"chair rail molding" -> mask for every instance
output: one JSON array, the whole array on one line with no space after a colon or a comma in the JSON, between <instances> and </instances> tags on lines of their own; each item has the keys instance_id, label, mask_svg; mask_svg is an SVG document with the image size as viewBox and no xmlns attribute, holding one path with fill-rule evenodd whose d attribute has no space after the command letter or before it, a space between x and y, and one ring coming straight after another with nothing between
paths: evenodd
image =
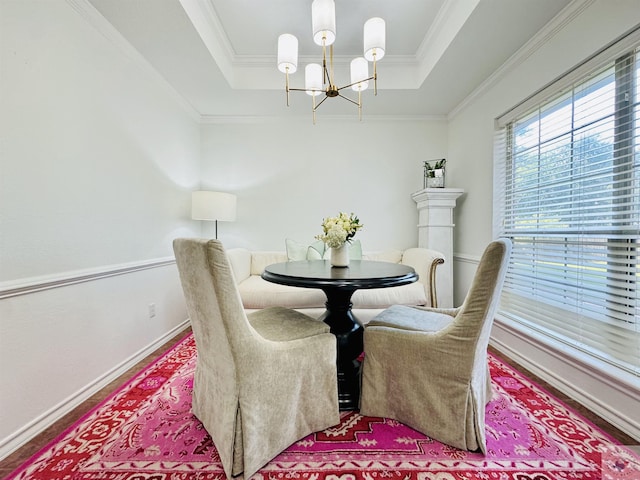
<instances>
[{"instance_id":1,"label":"chair rail molding","mask_svg":"<svg viewBox=\"0 0 640 480\"><path fill-rule=\"evenodd\" d=\"M453 230L455 226L453 214L457 199L464 193L464 189L454 188L426 188L412 194L412 199L416 202L419 215L418 228L418 247L432 249L443 253L445 260L445 264L438 266L436 272L436 280L438 303L438 307L448 308L453 306Z\"/></svg>"},{"instance_id":2,"label":"chair rail molding","mask_svg":"<svg viewBox=\"0 0 640 480\"><path fill-rule=\"evenodd\" d=\"M144 270L163 267L174 264L176 260L172 257L164 257L148 260L138 261L125 264L111 265L92 269L73 271L64 273L38 277L33 277L16 281L12 281L0 283L0 300L16 296L29 294L45 290L64 287L80 283L88 282L119 275L124 275Z\"/></svg>"}]
</instances>

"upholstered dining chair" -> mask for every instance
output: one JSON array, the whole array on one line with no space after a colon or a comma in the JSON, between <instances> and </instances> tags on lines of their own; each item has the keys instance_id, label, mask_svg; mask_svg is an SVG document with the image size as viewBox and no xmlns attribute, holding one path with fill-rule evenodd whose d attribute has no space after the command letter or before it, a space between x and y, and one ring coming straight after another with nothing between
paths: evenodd
<instances>
[{"instance_id":1,"label":"upholstered dining chair","mask_svg":"<svg viewBox=\"0 0 640 480\"><path fill-rule=\"evenodd\" d=\"M293 310L277 307L261 310L246 316L223 245L217 240L179 238L172 243L197 349L197 361L194 379L192 409L211 437L218 451L226 476L230 478L243 474L247 479L292 443L315 431L319 431L339 423L336 359L336 339L325 324Z\"/></svg>"},{"instance_id":2,"label":"upholstered dining chair","mask_svg":"<svg viewBox=\"0 0 640 480\"><path fill-rule=\"evenodd\" d=\"M370 416L393 418L439 441L461 449L486 453L485 406L491 396L490 378L488 373L487 350L491 328L501 293L512 243L506 238L490 242L483 253L471 286L462 305L458 308L444 309L421 307L391 306L368 323L364 332L364 356L360 414Z\"/></svg>"}]
</instances>

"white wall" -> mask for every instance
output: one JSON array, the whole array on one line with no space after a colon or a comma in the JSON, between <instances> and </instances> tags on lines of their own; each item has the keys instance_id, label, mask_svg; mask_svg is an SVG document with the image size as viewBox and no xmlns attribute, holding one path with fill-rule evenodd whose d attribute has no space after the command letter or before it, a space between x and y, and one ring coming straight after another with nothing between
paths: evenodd
<instances>
[{"instance_id":1,"label":"white wall","mask_svg":"<svg viewBox=\"0 0 640 480\"><path fill-rule=\"evenodd\" d=\"M447 127L445 119L400 119L364 117L363 121L325 116L319 111L316 125L312 125L311 116L223 124L219 123L203 125L203 159L202 182L206 188L235 192L238 196L238 220L233 223L218 223L219 238L229 246L242 246L251 249L284 251L286 237L305 243L320 233L322 219L342 211L357 214L364 226L357 236L366 252L393 248L400 249L417 245L417 207L410 195L423 187L423 160L447 157Z\"/></svg>"},{"instance_id":2,"label":"white wall","mask_svg":"<svg viewBox=\"0 0 640 480\"><path fill-rule=\"evenodd\" d=\"M0 94L0 347L0 457L113 376L135 358L183 325L186 315L170 243L175 236L199 234L200 226L189 219L190 193L199 183L200 130L196 118L135 54L120 45L105 25L84 17L66 0L1 0L0 5ZM149 319L148 304L156 304L156 316Z\"/></svg>"},{"instance_id":3,"label":"white wall","mask_svg":"<svg viewBox=\"0 0 640 480\"><path fill-rule=\"evenodd\" d=\"M637 0L597 0L592 2L574 2L570 7L571 14L553 24L516 57L511 59L509 67L498 73L492 81L477 91L469 101L452 116L449 125L449 159L447 163L450 185L464 188L467 193L459 202L456 209L455 252L455 288L457 305L463 298L475 272L475 265L485 246L492 238L492 162L494 119L585 59L640 22L640 6ZM541 344L541 339L532 337L530 332L517 331L517 327L498 319L491 340L538 374L628 432L640 439L640 420L637 414L640 409L640 389L633 379L612 378L606 366L590 364L565 348Z\"/></svg>"}]
</instances>

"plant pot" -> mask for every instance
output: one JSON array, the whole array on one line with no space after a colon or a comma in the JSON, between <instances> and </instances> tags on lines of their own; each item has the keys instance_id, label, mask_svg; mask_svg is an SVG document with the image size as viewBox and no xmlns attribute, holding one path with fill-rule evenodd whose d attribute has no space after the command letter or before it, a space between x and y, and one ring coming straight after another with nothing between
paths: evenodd
<instances>
[{"instance_id":1,"label":"plant pot","mask_svg":"<svg viewBox=\"0 0 640 480\"><path fill-rule=\"evenodd\" d=\"M444 180L445 176L444 173L444 169L436 169L432 171L434 176L427 176L427 181L426 188L444 188Z\"/></svg>"}]
</instances>

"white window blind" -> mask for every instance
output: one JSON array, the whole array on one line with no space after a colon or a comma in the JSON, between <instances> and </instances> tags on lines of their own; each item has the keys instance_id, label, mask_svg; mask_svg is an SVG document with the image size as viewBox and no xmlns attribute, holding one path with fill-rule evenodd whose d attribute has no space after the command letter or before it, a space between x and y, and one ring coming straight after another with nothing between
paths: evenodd
<instances>
[{"instance_id":1,"label":"white window blind","mask_svg":"<svg viewBox=\"0 0 640 480\"><path fill-rule=\"evenodd\" d=\"M500 314L640 377L640 270L638 266L640 235L640 47L637 38L630 47L628 38L623 52L619 44L602 52L591 62L581 65L579 75L573 72L551 85L499 120L495 146L495 229L497 235L512 238L513 249L500 309Z\"/></svg>"}]
</instances>

